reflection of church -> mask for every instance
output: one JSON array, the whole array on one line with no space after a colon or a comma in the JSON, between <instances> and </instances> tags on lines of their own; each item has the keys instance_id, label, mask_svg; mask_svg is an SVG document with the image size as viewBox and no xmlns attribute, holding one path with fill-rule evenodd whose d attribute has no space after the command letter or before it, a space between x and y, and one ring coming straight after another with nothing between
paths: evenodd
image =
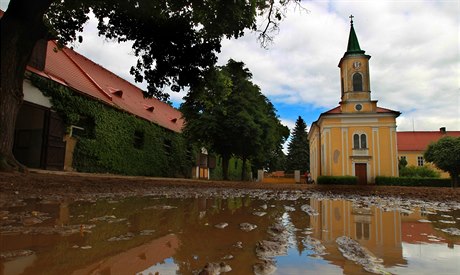
<instances>
[{"instance_id":1,"label":"reflection of church","mask_svg":"<svg viewBox=\"0 0 460 275\"><path fill-rule=\"evenodd\" d=\"M345 274L358 274L361 270L361 266L356 265L349 261L345 261L341 253L337 250L335 240L341 236L347 236L358 241L362 245L378 257L383 259L385 266L393 266L407 263L403 258L401 234L401 216L399 212L395 210L386 212L376 207L366 208L355 206L352 201L338 200L319 200L311 199L311 206L318 211L319 215L311 217L312 224L311 225L314 229L314 237L322 241L330 254L328 254L322 257L343 268Z\"/></svg>"},{"instance_id":2,"label":"reflection of church","mask_svg":"<svg viewBox=\"0 0 460 275\"><path fill-rule=\"evenodd\" d=\"M308 216L309 227L313 228L313 237L321 241L326 248L328 254L321 256L325 259L342 268L345 274L358 274L363 272L362 268L350 261L347 261L337 249L336 238L343 236L347 236L357 241L371 252L377 257L383 259L383 264L387 267L394 267L400 265L406 265L407 263L403 256L403 243L446 243L448 247L453 247L453 238L435 229L433 223L423 223L418 220L429 219L422 209L415 209L413 213L403 213L397 210L385 211L374 206L370 207L361 207L350 201L340 200L326 200L310 199L310 206L320 214L316 216ZM431 239L434 235L442 237L435 240Z\"/></svg>"},{"instance_id":3,"label":"reflection of church","mask_svg":"<svg viewBox=\"0 0 460 275\"><path fill-rule=\"evenodd\" d=\"M365 50L361 50L353 25L352 20L347 50L339 63L341 79L341 98L340 105L320 115L317 121L313 122L309 134L310 158L310 168L312 176L316 181L318 176L357 176L360 184L374 183L376 176L398 176L396 125L396 119L400 114L399 112L379 107L376 100L371 100L370 76L369 63L370 56L365 54Z\"/></svg>"}]
</instances>

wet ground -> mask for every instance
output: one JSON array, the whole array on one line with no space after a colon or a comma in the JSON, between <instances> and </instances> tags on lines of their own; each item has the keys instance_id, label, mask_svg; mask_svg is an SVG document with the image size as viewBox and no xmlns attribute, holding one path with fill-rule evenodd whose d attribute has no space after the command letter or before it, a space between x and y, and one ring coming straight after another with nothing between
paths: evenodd
<instances>
[{"instance_id":1,"label":"wet ground","mask_svg":"<svg viewBox=\"0 0 460 275\"><path fill-rule=\"evenodd\" d=\"M29 173L28 175L0 174L0 249L2 274L146 274L278 274L428 274L432 273L455 274L460 270L460 200L458 191L447 188L415 188L347 187L321 187L301 185L262 185L254 183L231 183L107 176Z\"/></svg>"}]
</instances>

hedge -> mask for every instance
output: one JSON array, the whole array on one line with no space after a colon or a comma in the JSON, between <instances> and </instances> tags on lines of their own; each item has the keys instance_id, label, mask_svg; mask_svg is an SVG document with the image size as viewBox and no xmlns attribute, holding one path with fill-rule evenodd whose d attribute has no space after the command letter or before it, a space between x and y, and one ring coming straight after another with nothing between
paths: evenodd
<instances>
[{"instance_id":1,"label":"hedge","mask_svg":"<svg viewBox=\"0 0 460 275\"><path fill-rule=\"evenodd\" d=\"M377 176L375 180L376 185L397 186L415 186L436 187L451 187L451 179L431 178L423 177L391 177Z\"/></svg>"},{"instance_id":2,"label":"hedge","mask_svg":"<svg viewBox=\"0 0 460 275\"><path fill-rule=\"evenodd\" d=\"M357 185L359 179L355 176L319 176L317 179L317 183L320 185Z\"/></svg>"}]
</instances>

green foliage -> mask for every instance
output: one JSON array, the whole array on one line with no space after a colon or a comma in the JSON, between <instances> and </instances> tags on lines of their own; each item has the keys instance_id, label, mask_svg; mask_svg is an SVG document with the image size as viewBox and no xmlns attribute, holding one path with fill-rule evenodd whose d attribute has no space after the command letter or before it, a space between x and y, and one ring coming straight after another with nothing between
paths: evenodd
<instances>
[{"instance_id":1,"label":"green foliage","mask_svg":"<svg viewBox=\"0 0 460 275\"><path fill-rule=\"evenodd\" d=\"M86 123L93 121L94 133L79 135L73 158L73 167L83 172L114 173L118 174L175 177L189 177L193 162L190 156L194 155L182 135L171 131L122 111L114 109L94 100L91 100L79 95L65 87L36 76L32 76L31 81L46 95L50 97L54 109L60 114L67 126L78 125L83 117ZM142 142L136 141L136 136L141 133Z\"/></svg>"},{"instance_id":2,"label":"green foliage","mask_svg":"<svg viewBox=\"0 0 460 275\"><path fill-rule=\"evenodd\" d=\"M222 38L240 38L246 29L257 30L256 20L258 16L266 17L266 26L259 32L262 42L271 39L269 32L276 31L288 4L298 0L284 1L208 1L178 0L148 0L130 1L104 0L94 1L90 0L80 1L67 0L65 1L53 1L46 14L47 25L62 44L71 41L82 40L82 37L77 35L89 18L88 14L91 10L98 21L99 34L110 40L125 41L133 41L133 51L138 60L136 65L131 68L131 72L139 82L146 80L148 84L148 95L156 97L164 101L169 100L169 94L162 92L163 88L170 86L174 92L188 86L194 86L206 70L214 66L217 60L216 54L220 51Z\"/></svg>"},{"instance_id":3,"label":"green foliage","mask_svg":"<svg viewBox=\"0 0 460 275\"><path fill-rule=\"evenodd\" d=\"M433 178L421 177L392 177L376 176L375 181L376 185L397 186L415 186L438 187L450 187L450 179Z\"/></svg>"},{"instance_id":4,"label":"green foliage","mask_svg":"<svg viewBox=\"0 0 460 275\"><path fill-rule=\"evenodd\" d=\"M251 82L252 75L242 62L237 62L230 59L227 64L210 72L199 86L195 86L185 98L185 102L181 106L181 110L187 122L184 132L190 141L200 143L223 157L222 165L226 165L228 159L233 155L245 161L249 159L254 166L262 167L268 162L274 151L280 148L289 134L288 128L282 125L276 115L276 111L270 101L260 92L260 88ZM226 171L224 166L223 173L225 178ZM241 173L245 174L244 168Z\"/></svg>"},{"instance_id":5,"label":"green foliage","mask_svg":"<svg viewBox=\"0 0 460 275\"><path fill-rule=\"evenodd\" d=\"M240 181L243 168L243 161L240 159L232 157L229 161L228 170L228 180L235 181ZM213 180L222 180L224 179L222 167L222 157L217 157L216 162L217 160L217 164L215 169L211 169L210 175L210 179ZM246 167L245 171L246 171L244 180L251 180L250 177L250 163L246 163Z\"/></svg>"},{"instance_id":6,"label":"green foliage","mask_svg":"<svg viewBox=\"0 0 460 275\"><path fill-rule=\"evenodd\" d=\"M426 161L434 163L438 168L449 173L451 177L453 187L458 187L458 182L460 171L460 137L454 137L446 136L433 143L430 144L424 154L424 157Z\"/></svg>"},{"instance_id":7,"label":"green foliage","mask_svg":"<svg viewBox=\"0 0 460 275\"><path fill-rule=\"evenodd\" d=\"M292 137L288 145L288 152L286 160L287 171L291 172L295 170L300 170L302 174L309 170L309 146L308 137L307 126L304 120L299 116L292 134Z\"/></svg>"},{"instance_id":8,"label":"green foliage","mask_svg":"<svg viewBox=\"0 0 460 275\"><path fill-rule=\"evenodd\" d=\"M427 166L415 166L411 165L411 166L404 167L399 170L399 173L400 177L421 177L438 178L440 177L440 173L431 168Z\"/></svg>"},{"instance_id":9,"label":"green foliage","mask_svg":"<svg viewBox=\"0 0 460 275\"><path fill-rule=\"evenodd\" d=\"M406 167L408 163L405 157L401 157L398 162L399 171L400 169L401 171L401 169Z\"/></svg>"},{"instance_id":10,"label":"green foliage","mask_svg":"<svg viewBox=\"0 0 460 275\"><path fill-rule=\"evenodd\" d=\"M357 185L359 179L355 176L319 176L317 179L317 184L322 185Z\"/></svg>"},{"instance_id":11,"label":"green foliage","mask_svg":"<svg viewBox=\"0 0 460 275\"><path fill-rule=\"evenodd\" d=\"M273 151L267 164L265 168L266 168L268 172L281 171L286 171L286 156L285 154L282 150L281 146L280 146Z\"/></svg>"}]
</instances>

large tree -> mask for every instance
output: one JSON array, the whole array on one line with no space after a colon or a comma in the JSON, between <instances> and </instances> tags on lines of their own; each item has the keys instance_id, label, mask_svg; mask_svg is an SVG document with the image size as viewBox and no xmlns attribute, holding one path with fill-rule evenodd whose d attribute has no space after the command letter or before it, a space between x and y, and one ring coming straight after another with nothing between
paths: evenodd
<instances>
[{"instance_id":1,"label":"large tree","mask_svg":"<svg viewBox=\"0 0 460 275\"><path fill-rule=\"evenodd\" d=\"M138 82L144 79L148 82L148 95L164 100L169 98L162 90L169 85L174 92L186 86L192 86L202 78L203 72L213 66L217 60L216 55L220 50L222 37L237 38L243 35L246 29L259 30L262 44L270 40L270 30L277 29L285 8L290 2L298 3L299 0L285 0L281 1L265 0L236 1L218 0L139 0L135 1L103 0L62 0L58 1L46 0L12 0L0 21L1 35L1 78L0 101L0 169L21 167L12 154L13 139L16 117L23 100L23 92L22 87L26 66L37 41L41 39L56 39L63 45L77 39L78 32L82 31L84 23L89 19L88 15L92 10L98 21L99 34L109 39L120 41L134 41L133 50L138 59L137 64L130 69ZM257 26L256 21L259 15L266 17L265 25Z\"/></svg>"},{"instance_id":2,"label":"large tree","mask_svg":"<svg viewBox=\"0 0 460 275\"><path fill-rule=\"evenodd\" d=\"M452 181L452 187L458 187L458 183L460 171L460 137L454 137L446 136L435 142L430 144L424 154L424 157L426 161L434 163L436 166L444 171L449 173Z\"/></svg>"},{"instance_id":3,"label":"large tree","mask_svg":"<svg viewBox=\"0 0 460 275\"><path fill-rule=\"evenodd\" d=\"M276 111L268 99L260 92L260 88L251 82L252 75L242 62L237 62L230 59L227 64L210 72L201 85L194 87L182 104L181 109L187 122L184 131L191 141L198 142L222 156L223 179L228 179L228 162L231 156L240 157L243 161L242 180L245 174L246 161L251 160L253 164L262 165L268 162L271 153L282 144L289 134L287 127L283 126L276 115Z\"/></svg>"},{"instance_id":4,"label":"large tree","mask_svg":"<svg viewBox=\"0 0 460 275\"><path fill-rule=\"evenodd\" d=\"M296 122L294 130L293 130L290 142L288 144L288 151L286 163L287 169L289 171L300 170L302 174L309 169L309 146L308 137L307 126L304 120L299 116Z\"/></svg>"}]
</instances>

